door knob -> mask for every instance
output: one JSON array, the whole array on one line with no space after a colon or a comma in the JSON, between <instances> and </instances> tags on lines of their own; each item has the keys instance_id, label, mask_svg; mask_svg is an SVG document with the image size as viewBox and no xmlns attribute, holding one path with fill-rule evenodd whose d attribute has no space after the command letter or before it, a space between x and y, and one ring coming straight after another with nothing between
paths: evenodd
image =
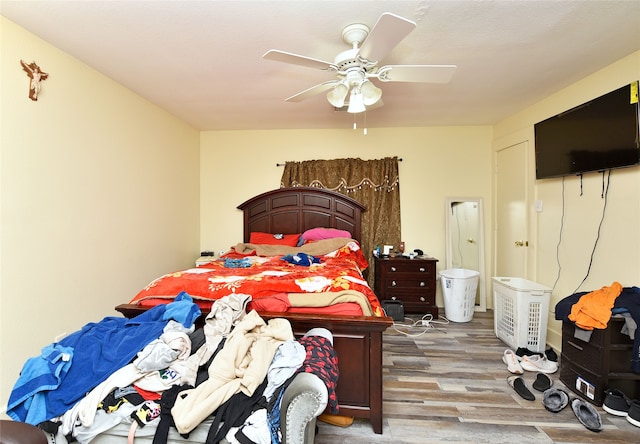
<instances>
[{"instance_id":1,"label":"door knob","mask_svg":"<svg viewBox=\"0 0 640 444\"><path fill-rule=\"evenodd\" d=\"M518 240L519 241L515 241L515 246L520 247L527 247L528 245L528 241Z\"/></svg>"}]
</instances>

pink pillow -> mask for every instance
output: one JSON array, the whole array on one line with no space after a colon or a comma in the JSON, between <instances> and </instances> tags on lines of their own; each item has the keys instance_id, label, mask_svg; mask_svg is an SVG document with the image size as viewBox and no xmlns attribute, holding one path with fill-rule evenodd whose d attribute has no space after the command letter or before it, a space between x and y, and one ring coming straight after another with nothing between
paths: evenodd
<instances>
[{"instance_id":1,"label":"pink pillow","mask_svg":"<svg viewBox=\"0 0 640 444\"><path fill-rule=\"evenodd\" d=\"M259 232L252 232L250 235L250 243L255 244L282 245L292 246L296 246L300 237L300 234L274 234Z\"/></svg>"},{"instance_id":2,"label":"pink pillow","mask_svg":"<svg viewBox=\"0 0 640 444\"><path fill-rule=\"evenodd\" d=\"M306 231L301 235L301 239L305 241L316 241L325 239L340 238L352 238L351 233L345 230L341 230L332 228L314 228Z\"/></svg>"},{"instance_id":3,"label":"pink pillow","mask_svg":"<svg viewBox=\"0 0 640 444\"><path fill-rule=\"evenodd\" d=\"M290 304L287 293L278 293L271 296L254 299L249 302L247 307L247 311L254 310L260 311L277 312L286 312L290 308Z\"/></svg>"}]
</instances>

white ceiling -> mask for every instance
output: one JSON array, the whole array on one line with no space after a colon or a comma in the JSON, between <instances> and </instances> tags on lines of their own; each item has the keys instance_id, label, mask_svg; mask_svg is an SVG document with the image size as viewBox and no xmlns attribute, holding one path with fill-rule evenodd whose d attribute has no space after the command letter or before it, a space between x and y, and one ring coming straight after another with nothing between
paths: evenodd
<instances>
[{"instance_id":1,"label":"white ceiling","mask_svg":"<svg viewBox=\"0 0 640 444\"><path fill-rule=\"evenodd\" d=\"M103 1L97 0L57 1L0 1L2 15L201 130L312 128L343 128L351 126L354 115L333 110L322 93L298 104L283 100L316 84L336 78L329 72L262 59L268 49L277 49L332 62L336 54L348 48L340 38L343 27L356 21L372 27L383 12L391 12L416 22L418 26L380 64L456 64L457 70L450 84L378 83L382 89L384 106L366 113L367 127L384 127L493 124L592 73L640 49L640 0L494 0L424 0L420 1L314 0ZM24 54L24 60L42 63L35 54ZM53 71L45 88L56 78Z\"/></svg>"}]
</instances>

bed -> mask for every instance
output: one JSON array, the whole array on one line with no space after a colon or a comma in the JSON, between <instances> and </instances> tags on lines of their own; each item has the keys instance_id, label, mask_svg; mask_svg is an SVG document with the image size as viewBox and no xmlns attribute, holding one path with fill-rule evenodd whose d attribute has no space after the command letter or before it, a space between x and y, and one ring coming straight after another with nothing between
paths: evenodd
<instances>
[{"instance_id":1,"label":"bed","mask_svg":"<svg viewBox=\"0 0 640 444\"><path fill-rule=\"evenodd\" d=\"M295 335L299 337L312 328L323 327L331 331L334 339L333 345L338 356L340 374L337 391L341 415L369 419L375 433L381 434L383 429L382 388L382 334L393 322L391 317L383 316L379 303L368 286L364 289L359 281L355 287L366 292L371 313L346 314L342 311L323 307L287 307L279 311L270 311L269 305L257 307L257 312L266 320L283 317L290 322ZM300 187L296 188L282 188L263 193L248 200L237 207L243 212L243 245L235 249L240 255L225 258L241 264L245 257L257 256L254 252L248 253L242 249L251 244L252 234L259 233L289 235L304 233L317 228L334 230L349 231L352 239L359 242L361 238L361 214L366 208L356 201L338 193L321 189ZM150 304L162 303L167 294L157 298L137 295L131 302L117 306L116 310L129 319L147 310ZM208 305L200 299L200 305L205 317ZM310 245L311 251L325 240L319 240ZM347 306L364 305L349 301ZM358 279L352 278L348 281L352 284ZM303 259L315 257L311 253Z\"/></svg>"}]
</instances>

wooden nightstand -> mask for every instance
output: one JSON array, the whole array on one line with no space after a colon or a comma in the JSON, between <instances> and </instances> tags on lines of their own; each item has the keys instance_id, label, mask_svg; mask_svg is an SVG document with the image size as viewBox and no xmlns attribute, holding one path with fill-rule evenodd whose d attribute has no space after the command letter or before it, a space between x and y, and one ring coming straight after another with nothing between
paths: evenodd
<instances>
[{"instance_id":1,"label":"wooden nightstand","mask_svg":"<svg viewBox=\"0 0 640 444\"><path fill-rule=\"evenodd\" d=\"M380 300L400 300L403 304L405 313L431 313L436 319L438 315L438 308L436 304L436 265L438 260L431 257L420 256L413 259L400 257L390 258L374 258L375 270L375 278L374 291Z\"/></svg>"}]
</instances>

